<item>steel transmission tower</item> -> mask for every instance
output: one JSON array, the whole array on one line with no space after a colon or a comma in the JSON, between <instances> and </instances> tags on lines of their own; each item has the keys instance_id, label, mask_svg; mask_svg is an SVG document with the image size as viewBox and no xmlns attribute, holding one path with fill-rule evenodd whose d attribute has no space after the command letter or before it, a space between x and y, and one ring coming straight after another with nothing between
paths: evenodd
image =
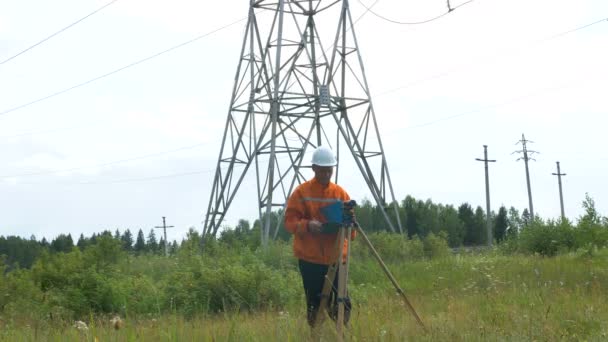
<instances>
[{"instance_id":1,"label":"steel transmission tower","mask_svg":"<svg viewBox=\"0 0 608 342\"><path fill-rule=\"evenodd\" d=\"M529 208L531 220L534 220L534 213L532 197L530 181L528 162L530 160L536 160L530 156L534 154L539 152L536 151L528 150L527 143L533 142L529 140L526 140L524 135L522 132L522 138L517 144L522 143L522 150L516 151L512 153L523 153L523 157L518 158L518 160L524 159L526 176L528 197L529 201Z\"/></svg>"},{"instance_id":2,"label":"steel transmission tower","mask_svg":"<svg viewBox=\"0 0 608 342\"><path fill-rule=\"evenodd\" d=\"M302 169L309 166L309 158L305 158L305 153L321 145L331 146L340 158L343 153L351 154L377 205L386 207L387 192L394 209L395 223L384 210L384 217L391 231L401 231L401 224L368 86L347 0L250 0L249 13L222 143L204 225L203 235L215 235L248 171L253 168L257 179L257 204L262 225L262 244L266 244L269 239L271 224L270 214L273 209L284 208L287 198L296 185L306 180Z\"/></svg>"}]
</instances>

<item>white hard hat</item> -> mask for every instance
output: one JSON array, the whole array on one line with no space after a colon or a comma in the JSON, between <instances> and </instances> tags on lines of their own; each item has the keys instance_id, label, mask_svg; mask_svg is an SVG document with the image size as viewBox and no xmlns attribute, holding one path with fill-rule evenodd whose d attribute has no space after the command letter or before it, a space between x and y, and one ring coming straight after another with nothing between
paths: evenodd
<instances>
[{"instance_id":1,"label":"white hard hat","mask_svg":"<svg viewBox=\"0 0 608 342\"><path fill-rule=\"evenodd\" d=\"M324 167L336 166L337 162L336 158L333 152L330 148L323 146L319 146L314 152L312 158L312 164Z\"/></svg>"}]
</instances>

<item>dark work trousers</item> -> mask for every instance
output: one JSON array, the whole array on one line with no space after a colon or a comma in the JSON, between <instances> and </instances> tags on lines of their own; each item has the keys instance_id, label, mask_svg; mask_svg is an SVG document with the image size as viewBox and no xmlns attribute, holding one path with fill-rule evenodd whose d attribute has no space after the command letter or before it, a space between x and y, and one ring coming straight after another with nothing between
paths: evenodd
<instances>
[{"instance_id":1,"label":"dark work trousers","mask_svg":"<svg viewBox=\"0 0 608 342\"><path fill-rule=\"evenodd\" d=\"M328 270L328 265L310 263L303 260L299 259L299 268L302 278L306 296L307 312L307 318L308 322L311 327L314 325L314 320L320 306L321 296L326 274ZM330 316L332 320L336 321L338 312L337 297L338 271L336 274L333 284L332 289L328 303L330 304ZM350 316L351 308L351 302L347 293L347 298L344 299L344 306L345 310L344 319L344 324L347 324Z\"/></svg>"}]
</instances>

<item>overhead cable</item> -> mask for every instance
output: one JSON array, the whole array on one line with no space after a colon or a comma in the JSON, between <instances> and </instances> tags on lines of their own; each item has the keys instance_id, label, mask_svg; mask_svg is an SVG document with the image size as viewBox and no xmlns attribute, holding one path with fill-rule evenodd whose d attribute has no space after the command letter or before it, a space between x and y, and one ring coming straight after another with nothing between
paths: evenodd
<instances>
[{"instance_id":1,"label":"overhead cable","mask_svg":"<svg viewBox=\"0 0 608 342\"><path fill-rule=\"evenodd\" d=\"M214 167L215 168L210 169L170 174L146 177L138 177L125 179L121 179L105 181L94 181L66 183L51 183L53 184L68 185L79 185L102 184L129 183L135 182L157 180L161 179L182 177L215 172L218 170ZM18 184L29 185L51 184L42 182L36 183L28 183L18 182ZM277 160L283 160L288 158L288 156L276 157ZM245 166L242 164L238 164L233 166L233 168L240 168ZM260 162L265 162L269 160L265 158L260 158ZM227 170L230 166L225 166L227 167L221 168L223 171ZM0 177L1 180L4 177ZM81 168L84 169L85 167Z\"/></svg>"},{"instance_id":2,"label":"overhead cable","mask_svg":"<svg viewBox=\"0 0 608 342\"><path fill-rule=\"evenodd\" d=\"M192 43L227 28L247 19L247 16L238 20L206 33L189 40L142 59L119 68L94 78L70 87L56 92L21 105L0 112L0 115L4 115L56 96L60 95L75 89L89 84L112 75L124 70L148 61L159 56Z\"/></svg>"},{"instance_id":3,"label":"overhead cable","mask_svg":"<svg viewBox=\"0 0 608 342\"><path fill-rule=\"evenodd\" d=\"M372 6L368 7L360 0L358 0L361 5L366 8L366 10L373 14L375 16L386 21L396 24L403 25L416 25L425 24L441 18L446 15L450 13L456 9L469 3L475 0L470 0L463 3L455 7L451 7L451 6L448 0L448 11L435 17L426 20L420 21L414 21L408 22L400 21L388 18L375 12L371 8Z\"/></svg>"},{"instance_id":4,"label":"overhead cable","mask_svg":"<svg viewBox=\"0 0 608 342\"><path fill-rule=\"evenodd\" d=\"M76 21L54 33L38 42L25 49L18 53L6 59L0 63L0 65L4 64L28 51L45 42L59 34L76 25L81 22L100 11L118 1L119 0L113 0Z\"/></svg>"},{"instance_id":5,"label":"overhead cable","mask_svg":"<svg viewBox=\"0 0 608 342\"><path fill-rule=\"evenodd\" d=\"M555 86L547 87L535 90L526 94L511 98L501 102L480 107L453 115L441 118L431 121L415 125L404 127L404 129L411 129L420 128L433 125L438 123L481 112L483 110L498 108L515 103L550 92L572 87L581 84L586 84L582 81L588 80L587 81L604 77L605 75L592 74L595 76L589 79L583 78ZM575 84L574 81L581 81Z\"/></svg>"},{"instance_id":6,"label":"overhead cable","mask_svg":"<svg viewBox=\"0 0 608 342\"><path fill-rule=\"evenodd\" d=\"M407 84L391 89L379 93L375 96L376 98L382 96L401 90L408 88L427 81L443 77L456 71L465 70L471 67L475 67L480 65L479 63L475 62L462 67L450 69L430 76L418 79ZM545 37L537 40L532 41L526 44L532 46L546 42L589 27L604 22L608 22L608 17L582 26ZM491 56L485 56L490 58L503 57L507 55L496 54ZM515 50L521 49L528 46L523 45L511 49Z\"/></svg>"},{"instance_id":7,"label":"overhead cable","mask_svg":"<svg viewBox=\"0 0 608 342\"><path fill-rule=\"evenodd\" d=\"M0 179L13 178L19 177L52 174L60 173L92 168L109 166L111 165L139 160L176 152L191 149L203 146L207 143L200 143L193 145L187 146L165 151L157 152L125 159L118 160L99 164L85 166L81 166L72 168L56 170L36 172L27 173L7 176L0 176Z\"/></svg>"},{"instance_id":8,"label":"overhead cable","mask_svg":"<svg viewBox=\"0 0 608 342\"><path fill-rule=\"evenodd\" d=\"M209 170L204 170L172 174L156 176L147 177L143 177L124 179L108 181L104 182L105 181L94 181L86 182L70 183L77 185L102 184L108 184L127 183L145 181L155 180L169 178L181 177L186 176L197 175L217 171L214 169L207 169Z\"/></svg>"}]
</instances>

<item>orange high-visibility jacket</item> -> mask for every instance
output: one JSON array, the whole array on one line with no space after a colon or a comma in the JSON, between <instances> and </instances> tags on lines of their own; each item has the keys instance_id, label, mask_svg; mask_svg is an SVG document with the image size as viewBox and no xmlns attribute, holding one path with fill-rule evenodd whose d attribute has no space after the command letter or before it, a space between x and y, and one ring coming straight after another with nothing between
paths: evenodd
<instances>
[{"instance_id":1,"label":"orange high-visibility jacket","mask_svg":"<svg viewBox=\"0 0 608 342\"><path fill-rule=\"evenodd\" d=\"M327 186L323 186L314 178L297 187L289 198L285 215L285 227L290 233L294 234L293 248L295 257L311 263L329 265L336 261L336 244L337 234L312 233L308 231L308 221L315 219L321 222L327 222L321 213L320 208L333 203L338 200L345 201L351 200L346 191L336 184L330 182ZM343 257L346 257L348 246L346 239L344 241ZM356 231L352 229L351 236L352 240L356 235Z\"/></svg>"}]
</instances>

